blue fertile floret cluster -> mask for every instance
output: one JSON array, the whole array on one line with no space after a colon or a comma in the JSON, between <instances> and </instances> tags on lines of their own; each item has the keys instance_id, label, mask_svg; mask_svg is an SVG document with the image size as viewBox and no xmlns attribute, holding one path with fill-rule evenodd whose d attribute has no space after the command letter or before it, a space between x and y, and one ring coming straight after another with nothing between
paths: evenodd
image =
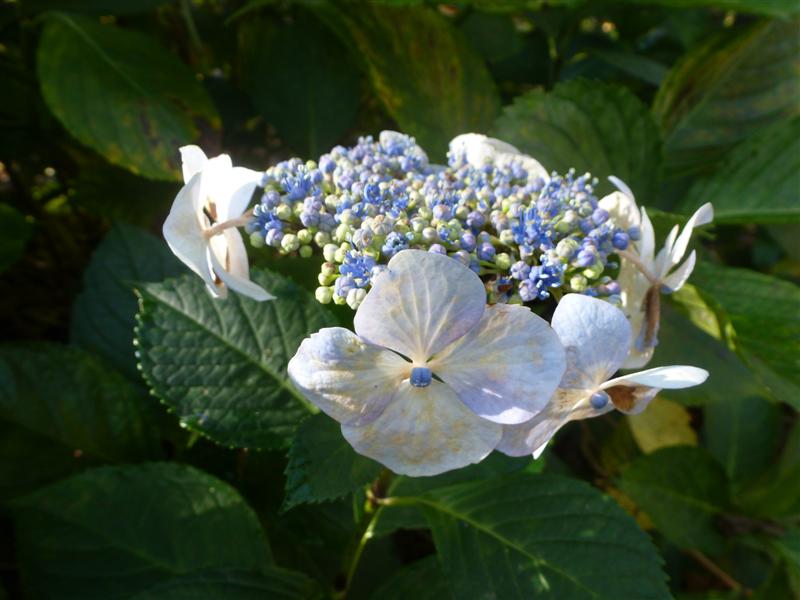
<instances>
[{"instance_id":1,"label":"blue fertile floret cluster","mask_svg":"<svg viewBox=\"0 0 800 600\"><path fill-rule=\"evenodd\" d=\"M489 302L534 302L568 290L617 300L620 285L610 276L618 266L610 259L616 251L625 249L638 232L614 227L594 194L595 181L588 175L551 175L548 180L526 171L523 160L476 166L451 153L448 166L432 165L412 137L393 132L382 132L378 140L364 136L351 148L338 146L315 162L290 159L266 170L262 183L264 192L247 229L254 247L271 246L283 254L294 253L310 258L318 247L324 257L316 297L321 302L347 303L355 310L373 281L393 255L406 248L417 248L452 256L478 273L486 284Z\"/></svg>"}]
</instances>

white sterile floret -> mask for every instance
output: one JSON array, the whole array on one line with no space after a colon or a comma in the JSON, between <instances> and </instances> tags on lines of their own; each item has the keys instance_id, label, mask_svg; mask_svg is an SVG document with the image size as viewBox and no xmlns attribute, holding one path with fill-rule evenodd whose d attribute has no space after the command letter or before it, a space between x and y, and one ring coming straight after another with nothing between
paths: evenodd
<instances>
[{"instance_id":1,"label":"white sterile floret","mask_svg":"<svg viewBox=\"0 0 800 600\"><path fill-rule=\"evenodd\" d=\"M618 280L621 290L621 307L631 322L632 332L629 355L623 366L627 368L638 368L647 364L652 357L657 340L661 293L671 293L681 288L692 273L696 260L696 251L692 251L682 263L694 228L710 223L713 219L713 206L709 203L702 205L690 218L682 230L676 225L667 237L664 245L656 255L654 230L645 208L638 208L631 190L619 179L611 176L610 180L620 189L598 201L599 205L609 213L610 220L622 228L640 228L640 239L628 250L620 252L621 263Z\"/></svg>"},{"instance_id":2,"label":"white sterile floret","mask_svg":"<svg viewBox=\"0 0 800 600\"><path fill-rule=\"evenodd\" d=\"M533 181L539 178L546 182L550 179L547 170L535 159L520 152L516 147L501 140L474 133L468 133L457 136L450 142L448 154L451 166L459 166L465 163L477 167L482 167L488 164L503 167L513 163L519 164L527 173L529 180Z\"/></svg>"},{"instance_id":3,"label":"white sterile floret","mask_svg":"<svg viewBox=\"0 0 800 600\"><path fill-rule=\"evenodd\" d=\"M542 410L558 385L565 368L564 349L548 323L519 304L486 306L486 291L478 276L458 261L440 254L406 249L396 254L361 302L354 318L355 334L343 328L326 328L304 340L288 366L289 376L300 391L320 409L341 423L343 435L358 452L378 461L398 473L415 476L434 475L478 462L493 450L501 438L503 425L528 421Z\"/></svg>"},{"instance_id":4,"label":"white sterile floret","mask_svg":"<svg viewBox=\"0 0 800 600\"><path fill-rule=\"evenodd\" d=\"M261 178L261 173L240 167L233 167L229 156L225 154L209 159L198 146L185 146L180 149L182 158L182 168L185 185L181 188L163 225L163 235L174 254L204 280L212 296L226 298L228 288L260 301L272 299L272 295L250 280L247 253L240 233L235 227L246 224L248 218L244 213Z\"/></svg>"},{"instance_id":5,"label":"white sterile floret","mask_svg":"<svg viewBox=\"0 0 800 600\"><path fill-rule=\"evenodd\" d=\"M536 459L557 431L569 421L599 416L615 409L630 414L641 413L661 389L680 389L704 383L708 375L706 370L689 366L672 366L660 367L609 379L622 365L627 355L627 345L631 335L631 327L623 312L609 303L592 297L576 294L566 294L559 303L552 318L552 326L566 350L567 362L566 371L554 396L542 412L526 423L504 427L504 436L496 449L512 456L521 456L532 453Z\"/></svg>"}]
</instances>

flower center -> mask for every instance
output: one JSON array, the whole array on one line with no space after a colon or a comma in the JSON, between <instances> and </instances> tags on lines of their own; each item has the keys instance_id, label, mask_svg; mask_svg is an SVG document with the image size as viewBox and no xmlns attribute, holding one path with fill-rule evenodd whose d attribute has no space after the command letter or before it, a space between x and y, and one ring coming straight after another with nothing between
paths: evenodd
<instances>
[{"instance_id":1,"label":"flower center","mask_svg":"<svg viewBox=\"0 0 800 600\"><path fill-rule=\"evenodd\" d=\"M430 369L426 367L413 367L411 371L410 382L412 386L423 388L429 386L432 380L432 373Z\"/></svg>"},{"instance_id":2,"label":"flower center","mask_svg":"<svg viewBox=\"0 0 800 600\"><path fill-rule=\"evenodd\" d=\"M598 410L604 408L608 403L610 399L609 394L604 391L596 391L590 398L590 403L593 408Z\"/></svg>"}]
</instances>

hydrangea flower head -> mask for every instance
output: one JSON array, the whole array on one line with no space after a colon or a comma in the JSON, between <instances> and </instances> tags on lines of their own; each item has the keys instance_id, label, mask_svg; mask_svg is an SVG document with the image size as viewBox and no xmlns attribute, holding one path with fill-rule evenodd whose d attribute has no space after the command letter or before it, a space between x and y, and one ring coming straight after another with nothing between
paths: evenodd
<instances>
[{"instance_id":1,"label":"hydrangea flower head","mask_svg":"<svg viewBox=\"0 0 800 600\"><path fill-rule=\"evenodd\" d=\"M532 453L536 459L549 441L561 427L570 421L599 416L615 409L630 414L641 413L661 389L679 389L701 384L709 376L706 370L689 366L672 366L660 367L609 379L624 364L629 348L632 327L625 315L620 309L605 301L579 294L566 294L556 308L552 321L552 326L566 349L567 367L558 389L544 410L527 423L505 427L503 438L496 449L512 456L521 456Z\"/></svg>"},{"instance_id":2,"label":"hydrangea flower head","mask_svg":"<svg viewBox=\"0 0 800 600\"><path fill-rule=\"evenodd\" d=\"M621 305L632 325L631 353L624 364L624 368L638 368L647 364L652 357L657 340L660 308L660 294L676 292L686 283L695 266L696 254L694 250L681 262L687 250L694 228L710 223L713 219L713 206L709 203L702 205L690 218L681 231L676 224L667 237L664 245L656 255L654 229L644 207L639 209L629 188L615 178L611 179L620 190L602 199L599 205L609 212L610 218L623 227L640 230L640 238L628 252L621 253L621 262L618 282L621 288Z\"/></svg>"},{"instance_id":3,"label":"hydrangea flower head","mask_svg":"<svg viewBox=\"0 0 800 600\"><path fill-rule=\"evenodd\" d=\"M527 308L517 305L486 306L486 290L478 276L459 261L434 252L406 249L395 254L358 307L354 320L355 334L343 328L325 328L304 341L288 365L289 376L299 390L316 406L341 423L343 435L358 452L380 462L396 472L412 476L433 475L483 460L501 440L503 425L527 422L544 408L561 379L565 366L564 350L550 326Z\"/></svg>"},{"instance_id":4,"label":"hydrangea flower head","mask_svg":"<svg viewBox=\"0 0 800 600\"><path fill-rule=\"evenodd\" d=\"M247 252L236 225L244 225L250 217L242 217L261 178L260 173L241 167L233 167L229 156L225 154L209 159L198 146L181 147L183 177L185 184L178 193L163 227L163 234L173 253L203 280L212 296L225 298L228 288L257 300L267 300L274 297L250 280Z\"/></svg>"}]
</instances>

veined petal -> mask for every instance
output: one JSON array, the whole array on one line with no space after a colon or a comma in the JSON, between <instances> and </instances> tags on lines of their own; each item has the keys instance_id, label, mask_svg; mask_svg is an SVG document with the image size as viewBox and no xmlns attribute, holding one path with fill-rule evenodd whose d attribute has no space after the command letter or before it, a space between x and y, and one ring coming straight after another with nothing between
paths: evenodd
<instances>
[{"instance_id":1,"label":"veined petal","mask_svg":"<svg viewBox=\"0 0 800 600\"><path fill-rule=\"evenodd\" d=\"M640 414L661 389L680 389L701 384L708 378L708 372L700 368L689 366L668 366L655 368L623 376L608 381L600 387L609 394L614 405L619 410L628 414Z\"/></svg>"},{"instance_id":2,"label":"veined petal","mask_svg":"<svg viewBox=\"0 0 800 600\"><path fill-rule=\"evenodd\" d=\"M365 342L347 329L337 327L322 329L302 342L297 352L288 364L288 374L295 386L318 408L341 423L365 423L376 418L396 394L403 379L407 379L410 371L410 364L392 352Z\"/></svg>"},{"instance_id":3,"label":"veined petal","mask_svg":"<svg viewBox=\"0 0 800 600\"><path fill-rule=\"evenodd\" d=\"M694 228L710 223L714 218L713 207L711 203L706 203L696 210L684 227L671 249L670 255L669 268L675 265L681 260L685 253L689 243Z\"/></svg>"},{"instance_id":4,"label":"veined petal","mask_svg":"<svg viewBox=\"0 0 800 600\"><path fill-rule=\"evenodd\" d=\"M656 345L660 321L660 301L661 291L659 286L649 286L642 298L639 311L633 311L629 318L632 328L632 334L629 353L622 367L626 369L639 368L647 364L652 357Z\"/></svg>"},{"instance_id":5,"label":"veined petal","mask_svg":"<svg viewBox=\"0 0 800 600\"><path fill-rule=\"evenodd\" d=\"M656 278L660 279L663 278L672 266L671 262L672 249L679 231L679 227L675 224L666 238L664 246L659 251L654 261L653 274Z\"/></svg>"},{"instance_id":6,"label":"veined petal","mask_svg":"<svg viewBox=\"0 0 800 600\"><path fill-rule=\"evenodd\" d=\"M251 201L253 194L261 179L262 173L242 167L233 167L226 175L219 197L214 199L217 207L218 221L222 222L239 217L244 213Z\"/></svg>"},{"instance_id":7,"label":"veined petal","mask_svg":"<svg viewBox=\"0 0 800 600\"><path fill-rule=\"evenodd\" d=\"M619 178L613 175L608 177L608 179L615 187L632 201L633 201L635 207L635 197L629 186L623 181Z\"/></svg>"},{"instance_id":8,"label":"veined petal","mask_svg":"<svg viewBox=\"0 0 800 600\"><path fill-rule=\"evenodd\" d=\"M417 388L404 381L395 396L378 417L365 425L342 425L342 433L356 451L383 464L396 473L411 476L430 476L478 462L484 458L494 449L502 434L502 426L478 417L463 404L449 386L433 380L427 387Z\"/></svg>"},{"instance_id":9,"label":"veined petal","mask_svg":"<svg viewBox=\"0 0 800 600\"><path fill-rule=\"evenodd\" d=\"M534 459L538 457L558 430L570 421L599 416L611 411L614 407L610 402L604 407L600 409L593 408L589 400L593 391L584 389L569 389L559 388L554 396L542 412L528 422L517 425L503 426L503 436L495 449L510 456L523 456L529 454L534 454Z\"/></svg>"},{"instance_id":10,"label":"veined petal","mask_svg":"<svg viewBox=\"0 0 800 600\"><path fill-rule=\"evenodd\" d=\"M185 264L205 281L207 285L214 286L214 278L208 262L207 255L208 242L205 237L201 219L205 219L200 202L200 194L201 174L196 174L179 191L174 201L169 214L164 222L162 230L165 240L174 254Z\"/></svg>"},{"instance_id":11,"label":"veined petal","mask_svg":"<svg viewBox=\"0 0 800 600\"><path fill-rule=\"evenodd\" d=\"M261 287L250 280L248 259L245 247L240 232L236 229L227 229L211 239L211 250L209 254L214 272L227 287L236 292L259 301L274 299L275 298Z\"/></svg>"},{"instance_id":12,"label":"veined petal","mask_svg":"<svg viewBox=\"0 0 800 600\"><path fill-rule=\"evenodd\" d=\"M641 222L641 213L630 188L621 180L614 176L609 176L608 179L619 191L612 192L599 200L598 205L609 213L610 218L614 224L621 228L626 229L635 226L640 226Z\"/></svg>"},{"instance_id":13,"label":"veined petal","mask_svg":"<svg viewBox=\"0 0 800 600\"><path fill-rule=\"evenodd\" d=\"M696 252L693 250L685 261L672 273L662 280L662 284L673 292L679 290L684 284L686 282L693 271L696 260Z\"/></svg>"},{"instance_id":14,"label":"veined petal","mask_svg":"<svg viewBox=\"0 0 800 600\"><path fill-rule=\"evenodd\" d=\"M640 226L641 232L641 238L638 242L637 246L640 259L647 269L653 269L655 246L655 236L653 227L644 207L641 208L641 222ZM656 273L651 273L651 275L656 275Z\"/></svg>"},{"instance_id":15,"label":"veined petal","mask_svg":"<svg viewBox=\"0 0 800 600\"><path fill-rule=\"evenodd\" d=\"M221 208L227 213L227 200L226 195L229 191L227 181L233 168L230 157L226 153L207 160L200 174L201 179L200 188L200 199L201 207L206 207L216 223L226 220L220 216ZM216 207L219 202L220 208Z\"/></svg>"},{"instance_id":16,"label":"veined petal","mask_svg":"<svg viewBox=\"0 0 800 600\"><path fill-rule=\"evenodd\" d=\"M182 170L184 183L188 183L191 178L196 174L202 171L208 159L202 149L195 145L188 145L180 148L180 152L182 161Z\"/></svg>"},{"instance_id":17,"label":"veined petal","mask_svg":"<svg viewBox=\"0 0 800 600\"><path fill-rule=\"evenodd\" d=\"M472 329L479 321L485 309L486 295L484 285L475 273L459 262L447 256L420 250L405 250L398 253L389 261L387 270L375 279L373 286L357 310L354 320L355 330L358 335L371 343L394 350L421 364Z\"/></svg>"},{"instance_id":18,"label":"veined petal","mask_svg":"<svg viewBox=\"0 0 800 600\"><path fill-rule=\"evenodd\" d=\"M605 301L579 294L567 294L559 301L552 319L552 325L566 351L567 365L560 387L591 389L598 385L619 369L626 358L631 337L631 327L625 315L620 309Z\"/></svg>"},{"instance_id":19,"label":"veined petal","mask_svg":"<svg viewBox=\"0 0 800 600\"><path fill-rule=\"evenodd\" d=\"M521 423L530 419L543 408L558 386L565 369L564 350L558 337L546 321L524 306L497 304L486 309L479 323L465 335L450 345L428 363L428 367L457 393L459 398L477 415L495 422L505 424Z\"/></svg>"},{"instance_id":20,"label":"veined petal","mask_svg":"<svg viewBox=\"0 0 800 600\"><path fill-rule=\"evenodd\" d=\"M529 179L541 178L546 181L550 179L546 169L535 159L520 152L516 147L503 141L480 134L470 133L459 135L451 141L449 147L451 155L459 159L463 157L466 163L476 167L481 167L490 163L502 168L513 162L517 162L527 171Z\"/></svg>"}]
</instances>

